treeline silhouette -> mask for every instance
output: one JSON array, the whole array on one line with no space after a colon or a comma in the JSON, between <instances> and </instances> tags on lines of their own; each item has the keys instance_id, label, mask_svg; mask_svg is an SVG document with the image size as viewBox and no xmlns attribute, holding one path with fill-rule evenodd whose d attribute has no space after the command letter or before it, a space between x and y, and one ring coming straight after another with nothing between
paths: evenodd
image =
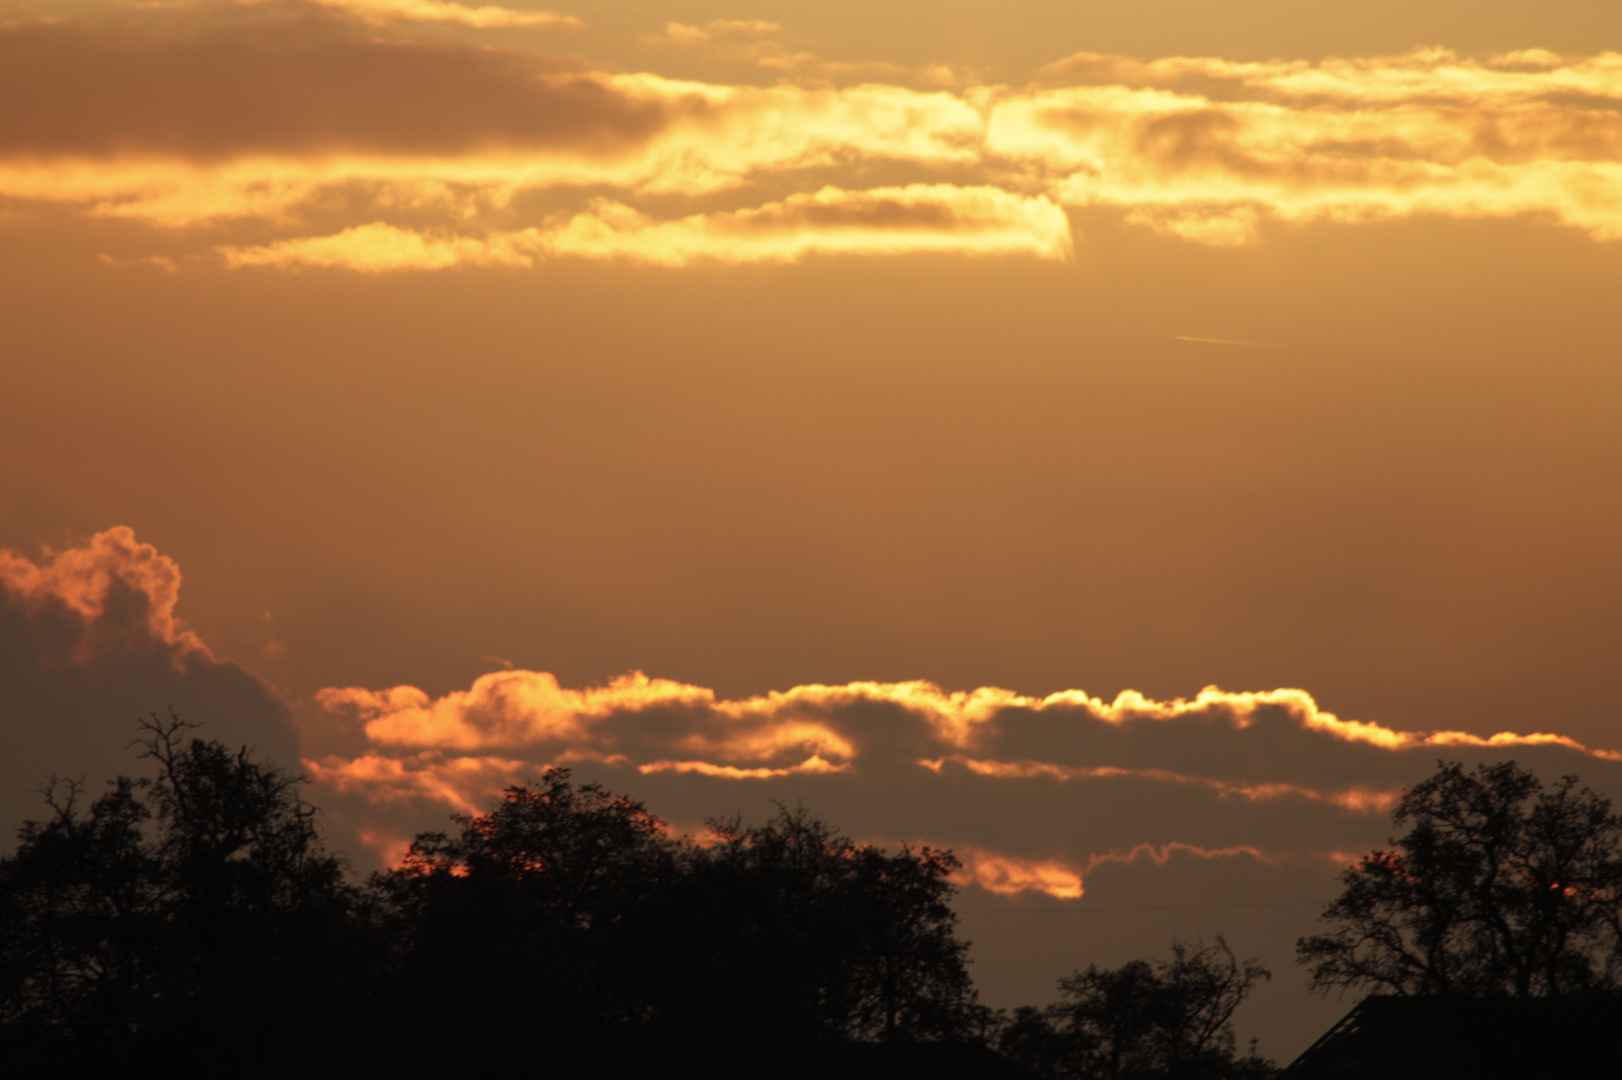
<instances>
[{"instance_id":1,"label":"treeline silhouette","mask_svg":"<svg viewBox=\"0 0 1622 1080\"><path fill-rule=\"evenodd\" d=\"M978 1004L950 904L958 862L948 850L855 844L802 808L784 809L763 825L717 820L703 843L673 835L640 803L550 768L538 783L510 788L487 813L453 818L454 831L418 835L401 865L358 883L324 843L296 776L200 737L174 716L142 722L139 742L155 776L117 779L95 797L79 782L49 781L46 817L23 824L16 853L0 861L0 1069L7 1075L87 1075L102 1068L186 1075L460 1075L491 1072L564 1077L804 1076L1033 1076L1202 1080L1269 1075L1270 1062L1236 1056L1230 1016L1265 970L1235 957L1224 941L1174 944L1172 960L1081 972L1062 982L1063 1002L1006 1016Z\"/></svg>"}]
</instances>

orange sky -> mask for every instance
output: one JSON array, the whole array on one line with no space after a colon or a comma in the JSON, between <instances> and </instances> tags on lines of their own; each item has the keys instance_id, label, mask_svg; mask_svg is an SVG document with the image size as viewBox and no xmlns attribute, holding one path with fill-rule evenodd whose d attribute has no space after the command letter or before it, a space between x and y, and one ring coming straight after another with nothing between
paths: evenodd
<instances>
[{"instance_id":1,"label":"orange sky","mask_svg":"<svg viewBox=\"0 0 1622 1080\"><path fill-rule=\"evenodd\" d=\"M1445 757L1523 760L1621 795L1622 375L1622 10L1611 2L1105 3L466 5L431 0L11 4L0 16L0 657L7 817L21 817L41 774L117 771L135 714L172 705L309 772L339 841L364 866L553 761L643 798L680 828L798 798L861 839L949 844L965 857L964 926L992 1005L1046 1000L1058 975L1163 949L1170 934L1222 931L1277 972L1248 1019L1267 1052L1287 1059L1342 1007L1308 1000L1289 953L1346 858L1383 841L1392 797Z\"/></svg>"}]
</instances>

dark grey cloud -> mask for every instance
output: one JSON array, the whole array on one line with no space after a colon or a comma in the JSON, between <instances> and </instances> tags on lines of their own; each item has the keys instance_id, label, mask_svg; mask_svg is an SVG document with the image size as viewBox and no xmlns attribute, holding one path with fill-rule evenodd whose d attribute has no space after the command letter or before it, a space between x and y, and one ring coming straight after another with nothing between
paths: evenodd
<instances>
[{"instance_id":1,"label":"dark grey cloud","mask_svg":"<svg viewBox=\"0 0 1622 1080\"><path fill-rule=\"evenodd\" d=\"M565 149L584 154L610 154L654 136L670 120L669 104L630 98L566 60L456 43L387 38L332 17L275 12L249 20L206 20L161 27L63 23L26 23L0 27L0 153L52 156L172 155L202 161L259 153L329 153L446 154L511 147Z\"/></svg>"}]
</instances>

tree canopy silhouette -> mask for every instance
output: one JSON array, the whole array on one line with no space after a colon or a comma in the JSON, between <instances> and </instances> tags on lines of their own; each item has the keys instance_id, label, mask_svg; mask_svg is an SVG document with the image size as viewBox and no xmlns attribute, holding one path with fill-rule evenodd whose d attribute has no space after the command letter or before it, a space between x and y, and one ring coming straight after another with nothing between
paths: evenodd
<instances>
[{"instance_id":1,"label":"tree canopy silhouette","mask_svg":"<svg viewBox=\"0 0 1622 1080\"><path fill-rule=\"evenodd\" d=\"M508 788L487 812L453 817L453 830L417 835L402 863L358 886L320 840L316 810L299 796L301 778L191 733L175 716L142 721L137 744L153 775L118 778L92 799L81 782L49 781L44 792L49 816L23 824L16 853L0 860L0 1070L9 1075L84 1074L136 1060L171 1073L338 1076L362 1067L404 1077L522 1070L595 1077L1007 1075L992 1043L1043 1076L1147 1080L1262 1075L1266 1063L1235 1057L1231 1015L1266 969L1235 957L1224 941L1174 945L1171 960L1079 972L1060 983L1066 1000L1046 1010L1021 1009L1011 1022L978 1004L952 908L957 859L947 850L858 844L801 807L783 807L763 825L714 819L703 837L677 836L641 803L551 767L535 783Z\"/></svg>"},{"instance_id":2,"label":"tree canopy silhouette","mask_svg":"<svg viewBox=\"0 0 1622 1080\"><path fill-rule=\"evenodd\" d=\"M763 826L716 820L706 844L675 836L639 802L573 781L567 768L551 768L537 784L508 788L490 813L457 817L458 833L419 835L401 867L374 878L399 948L397 993L390 1010L407 1028L437 1017L451 1017L491 1064L502 1064L513 1050L514 1029L545 1040L557 1066L584 1070L617 1054L617 1067L634 1071L639 1060L658 1058L666 1074L733 1056L784 1054L785 1048L852 1039L966 1039L988 1020L975 999L950 905L956 863L949 853L905 848L896 854L852 842L803 810L783 811ZM726 1017L725 1040L717 1039L716 1017Z\"/></svg>"},{"instance_id":3,"label":"tree canopy silhouette","mask_svg":"<svg viewBox=\"0 0 1622 1080\"><path fill-rule=\"evenodd\" d=\"M1173 940L1170 959L1131 961L1116 969L1101 969L1095 965L1060 980L1061 1002L1040 1010L1028 1007L1019 1009L1001 1035L1003 1053L1048 1080L1221 1080L1271 1076L1273 1065L1252 1052L1241 1059L1236 1053L1232 1016L1257 983L1272 976L1256 959L1239 960L1219 933L1211 943Z\"/></svg>"},{"instance_id":4,"label":"tree canopy silhouette","mask_svg":"<svg viewBox=\"0 0 1622 1080\"><path fill-rule=\"evenodd\" d=\"M141 722L143 756L155 762L156 776L135 780L121 776L91 801L80 782L52 780L44 791L50 817L22 825L17 853L0 861L0 1034L14 1057L73 1049L80 1054L160 1053L166 1061L204 1057L280 1029L279 1051L327 1041L335 1029L352 1020L360 939L350 932L363 902L339 859L323 850L312 810L298 795L298 779L252 759L251 752L187 737L187 725L174 716Z\"/></svg>"},{"instance_id":5,"label":"tree canopy silhouette","mask_svg":"<svg viewBox=\"0 0 1622 1080\"><path fill-rule=\"evenodd\" d=\"M1370 852L1340 876L1346 889L1321 915L1334 929L1298 942L1298 961L1310 965L1314 989L1355 988L1405 995L1472 996L1561 996L1616 988L1622 972L1622 818L1611 812L1611 803L1567 776L1551 788L1513 762L1480 766L1468 774L1459 763L1439 763L1436 774L1406 791L1393 814L1393 825L1409 827L1388 849Z\"/></svg>"}]
</instances>

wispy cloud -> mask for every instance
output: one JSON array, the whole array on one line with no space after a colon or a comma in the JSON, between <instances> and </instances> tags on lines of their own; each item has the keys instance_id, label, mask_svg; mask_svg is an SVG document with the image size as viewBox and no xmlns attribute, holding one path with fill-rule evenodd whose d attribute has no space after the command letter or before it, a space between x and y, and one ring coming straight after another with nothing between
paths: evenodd
<instances>
[{"instance_id":1,"label":"wispy cloud","mask_svg":"<svg viewBox=\"0 0 1622 1080\"><path fill-rule=\"evenodd\" d=\"M1236 339L1182 335L1175 335L1174 340L1194 343L1252 347L1269 348L1273 346L1269 343Z\"/></svg>"},{"instance_id":2,"label":"wispy cloud","mask_svg":"<svg viewBox=\"0 0 1622 1080\"><path fill-rule=\"evenodd\" d=\"M427 235L378 222L330 236L284 240L257 247L222 247L220 254L229 266L338 267L369 273L475 266L526 267L545 257L574 257L679 267L701 262L729 264L790 263L811 255L866 255L940 253L1068 258L1072 249L1069 224L1062 210L1046 198L1014 195L995 188L916 185L904 188L846 191L829 187L764 206L658 221L616 201L598 200L586 211L554 225L479 237Z\"/></svg>"},{"instance_id":3,"label":"wispy cloud","mask_svg":"<svg viewBox=\"0 0 1622 1080\"><path fill-rule=\"evenodd\" d=\"M394 22L447 23L479 28L540 27L563 27L582 30L586 25L577 18L546 10L526 10L494 5L467 5L437 0L304 0L313 5L337 10L369 23L384 24Z\"/></svg>"}]
</instances>

